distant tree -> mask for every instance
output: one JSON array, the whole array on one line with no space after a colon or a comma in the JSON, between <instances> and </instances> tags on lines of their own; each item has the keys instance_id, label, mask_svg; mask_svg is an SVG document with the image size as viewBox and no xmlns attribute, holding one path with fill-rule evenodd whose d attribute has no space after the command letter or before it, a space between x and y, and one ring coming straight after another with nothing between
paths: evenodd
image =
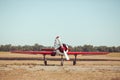
<instances>
[{"instance_id":1,"label":"distant tree","mask_svg":"<svg viewBox=\"0 0 120 80\"><path fill-rule=\"evenodd\" d=\"M116 47L114 46L110 47L104 46L95 46L91 45L77 46L73 47L69 45L68 46L71 52L72 51L85 51L89 52L92 51L105 52L120 52L120 46ZM14 46L10 44L2 45L0 45L0 51L5 51L18 50L22 50L27 51L25 50L39 51L43 48L54 48L51 46L46 46L40 45L36 43L37 44L31 45L33 46L28 45L20 46L22 45Z\"/></svg>"},{"instance_id":2,"label":"distant tree","mask_svg":"<svg viewBox=\"0 0 120 80\"><path fill-rule=\"evenodd\" d=\"M115 49L117 47L112 46L114 47L108 47L108 52L116 52Z\"/></svg>"},{"instance_id":3,"label":"distant tree","mask_svg":"<svg viewBox=\"0 0 120 80\"><path fill-rule=\"evenodd\" d=\"M106 46L100 46L96 48L98 49L96 50L103 52L109 52L109 48Z\"/></svg>"},{"instance_id":4,"label":"distant tree","mask_svg":"<svg viewBox=\"0 0 120 80\"><path fill-rule=\"evenodd\" d=\"M11 46L11 51L18 50L17 47L18 46Z\"/></svg>"},{"instance_id":5,"label":"distant tree","mask_svg":"<svg viewBox=\"0 0 120 80\"><path fill-rule=\"evenodd\" d=\"M116 48L116 52L120 52L120 46L119 46L117 47Z\"/></svg>"},{"instance_id":6,"label":"distant tree","mask_svg":"<svg viewBox=\"0 0 120 80\"><path fill-rule=\"evenodd\" d=\"M0 48L1 51L10 51L11 47L11 44L6 44L8 45L1 45Z\"/></svg>"},{"instance_id":7,"label":"distant tree","mask_svg":"<svg viewBox=\"0 0 120 80\"><path fill-rule=\"evenodd\" d=\"M45 46L41 45L40 45L36 43L35 45L34 43L33 50L34 51L39 51Z\"/></svg>"},{"instance_id":8,"label":"distant tree","mask_svg":"<svg viewBox=\"0 0 120 80\"><path fill-rule=\"evenodd\" d=\"M89 52L90 51L95 51L94 47L91 45L84 45L83 47L83 51Z\"/></svg>"},{"instance_id":9,"label":"distant tree","mask_svg":"<svg viewBox=\"0 0 120 80\"><path fill-rule=\"evenodd\" d=\"M83 47L81 46L75 46L73 51L83 51Z\"/></svg>"},{"instance_id":10,"label":"distant tree","mask_svg":"<svg viewBox=\"0 0 120 80\"><path fill-rule=\"evenodd\" d=\"M68 45L68 47L70 51L74 51L74 48L72 46Z\"/></svg>"}]
</instances>

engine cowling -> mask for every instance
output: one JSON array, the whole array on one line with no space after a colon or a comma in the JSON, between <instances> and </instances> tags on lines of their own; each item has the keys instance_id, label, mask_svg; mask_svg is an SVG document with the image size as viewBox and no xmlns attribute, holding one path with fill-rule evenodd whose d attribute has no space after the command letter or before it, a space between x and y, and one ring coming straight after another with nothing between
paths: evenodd
<instances>
[{"instance_id":1,"label":"engine cowling","mask_svg":"<svg viewBox=\"0 0 120 80\"><path fill-rule=\"evenodd\" d=\"M65 50L65 52L68 52L68 46L65 44L61 44L63 45L59 47L58 49L62 54Z\"/></svg>"},{"instance_id":2,"label":"engine cowling","mask_svg":"<svg viewBox=\"0 0 120 80\"><path fill-rule=\"evenodd\" d=\"M56 50L56 52L54 52L50 55L53 56L57 55L55 54L57 53L63 55L64 51L67 53L68 51L68 46L66 44L62 44L62 46L59 46Z\"/></svg>"}]
</instances>

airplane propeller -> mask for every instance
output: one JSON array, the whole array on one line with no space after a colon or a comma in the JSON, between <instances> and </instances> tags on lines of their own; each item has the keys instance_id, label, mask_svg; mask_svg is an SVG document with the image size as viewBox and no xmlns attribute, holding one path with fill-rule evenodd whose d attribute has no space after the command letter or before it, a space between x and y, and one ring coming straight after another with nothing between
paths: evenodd
<instances>
[{"instance_id":1,"label":"airplane propeller","mask_svg":"<svg viewBox=\"0 0 120 80\"><path fill-rule=\"evenodd\" d=\"M59 51L63 53L66 59L66 60L70 60L68 54L67 55L68 50L68 46L65 44L61 44L59 37L58 35L55 40L55 41L54 45L55 49L59 49ZM56 48L56 46L57 46L57 47Z\"/></svg>"},{"instance_id":2,"label":"airplane propeller","mask_svg":"<svg viewBox=\"0 0 120 80\"><path fill-rule=\"evenodd\" d=\"M66 59L66 60L70 60L66 51L64 50L63 52Z\"/></svg>"}]
</instances>

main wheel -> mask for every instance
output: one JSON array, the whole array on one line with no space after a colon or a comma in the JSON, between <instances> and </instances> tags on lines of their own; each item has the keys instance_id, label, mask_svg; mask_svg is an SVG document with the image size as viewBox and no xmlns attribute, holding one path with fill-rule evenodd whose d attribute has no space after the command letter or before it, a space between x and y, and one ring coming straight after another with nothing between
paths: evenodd
<instances>
[{"instance_id":1,"label":"main wheel","mask_svg":"<svg viewBox=\"0 0 120 80\"><path fill-rule=\"evenodd\" d=\"M47 64L47 61L45 59L44 63L46 67Z\"/></svg>"},{"instance_id":2,"label":"main wheel","mask_svg":"<svg viewBox=\"0 0 120 80\"><path fill-rule=\"evenodd\" d=\"M61 61L61 66L63 66L63 61Z\"/></svg>"},{"instance_id":3,"label":"main wheel","mask_svg":"<svg viewBox=\"0 0 120 80\"><path fill-rule=\"evenodd\" d=\"M63 62L65 61L61 60L61 66L63 66Z\"/></svg>"},{"instance_id":4,"label":"main wheel","mask_svg":"<svg viewBox=\"0 0 120 80\"><path fill-rule=\"evenodd\" d=\"M73 61L73 65L76 65L76 61L74 59Z\"/></svg>"}]
</instances>

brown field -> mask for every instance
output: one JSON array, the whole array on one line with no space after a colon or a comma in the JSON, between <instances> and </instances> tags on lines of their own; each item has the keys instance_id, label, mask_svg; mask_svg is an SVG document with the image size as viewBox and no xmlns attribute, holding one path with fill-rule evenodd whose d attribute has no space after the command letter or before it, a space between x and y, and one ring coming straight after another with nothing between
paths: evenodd
<instances>
[{"instance_id":1,"label":"brown field","mask_svg":"<svg viewBox=\"0 0 120 80\"><path fill-rule=\"evenodd\" d=\"M76 58L78 58L77 63L78 64L74 66L72 65L72 61L74 57L75 56L70 56L71 61L64 61L64 66L60 66L60 56L50 57L52 56L47 56L48 60L48 66L44 66L43 61L43 56L41 55L37 55L19 54L15 54L8 52L0 52L0 80L120 80L120 53L111 53L107 55L100 55L86 56L82 56L80 55Z\"/></svg>"}]
</instances>

